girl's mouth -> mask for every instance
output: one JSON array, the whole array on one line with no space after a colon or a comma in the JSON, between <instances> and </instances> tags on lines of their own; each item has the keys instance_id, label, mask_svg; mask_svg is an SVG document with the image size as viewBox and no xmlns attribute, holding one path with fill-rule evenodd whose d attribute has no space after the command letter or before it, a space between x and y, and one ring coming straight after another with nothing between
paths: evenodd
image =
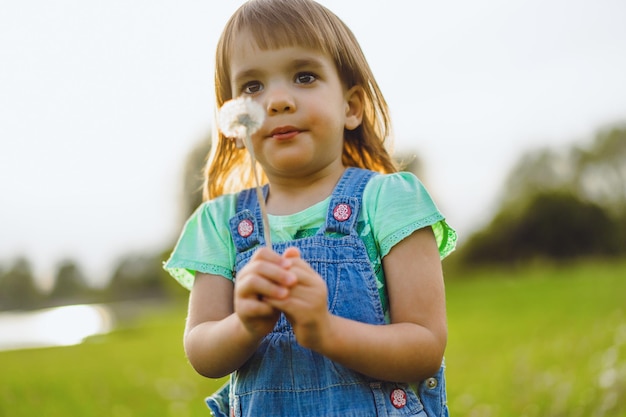
<instances>
[{"instance_id":1,"label":"girl's mouth","mask_svg":"<svg viewBox=\"0 0 626 417\"><path fill-rule=\"evenodd\" d=\"M291 139L300 133L300 131L298 128L291 126L282 126L272 130L270 134L271 138L278 140L286 140Z\"/></svg>"}]
</instances>

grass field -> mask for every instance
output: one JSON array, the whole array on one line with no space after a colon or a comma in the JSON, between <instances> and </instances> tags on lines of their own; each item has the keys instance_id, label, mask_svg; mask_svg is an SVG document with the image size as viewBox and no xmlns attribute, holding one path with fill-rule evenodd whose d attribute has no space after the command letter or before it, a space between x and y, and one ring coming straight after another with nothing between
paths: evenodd
<instances>
[{"instance_id":1,"label":"grass field","mask_svg":"<svg viewBox=\"0 0 626 417\"><path fill-rule=\"evenodd\" d=\"M514 270L493 269L468 272L449 272L447 286L448 299L449 343L446 356L449 404L451 416L500 417L545 416L590 417L597 416L626 417L626 262L612 263L586 262L561 267L537 265ZM209 415L202 399L222 383L197 376L186 363L181 343L185 306L181 304L151 309L128 325L110 334L92 338L82 345L69 347L0 352L0 417L58 416L146 417L165 416L188 417Z\"/></svg>"},{"instance_id":2,"label":"grass field","mask_svg":"<svg viewBox=\"0 0 626 417\"><path fill-rule=\"evenodd\" d=\"M626 263L613 264L593 263L575 264L559 268L539 265L519 270L475 271L463 279L457 277L447 286L450 336L447 354L449 403L453 416L555 416L580 417L603 416L626 417Z\"/></svg>"}]
</instances>

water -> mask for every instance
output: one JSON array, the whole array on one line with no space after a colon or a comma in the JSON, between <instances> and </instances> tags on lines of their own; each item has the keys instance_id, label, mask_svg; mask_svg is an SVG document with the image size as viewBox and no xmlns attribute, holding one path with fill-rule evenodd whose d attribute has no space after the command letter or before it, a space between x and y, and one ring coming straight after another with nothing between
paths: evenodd
<instances>
[{"instance_id":1,"label":"water","mask_svg":"<svg viewBox=\"0 0 626 417\"><path fill-rule=\"evenodd\" d=\"M106 305L93 304L91 305L73 305L26 312L10 312L0 313L0 351L34 348L61 346L69 346L82 343L89 336L107 333L113 329L114 323L114 318L110 309Z\"/></svg>"}]
</instances>

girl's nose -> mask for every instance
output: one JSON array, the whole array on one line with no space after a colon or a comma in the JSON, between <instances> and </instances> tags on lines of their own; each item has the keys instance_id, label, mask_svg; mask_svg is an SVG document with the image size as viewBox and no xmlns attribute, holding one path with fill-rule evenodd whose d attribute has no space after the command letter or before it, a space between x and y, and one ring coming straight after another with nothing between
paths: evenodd
<instances>
[{"instance_id":1,"label":"girl's nose","mask_svg":"<svg viewBox=\"0 0 626 417\"><path fill-rule=\"evenodd\" d=\"M275 91L271 93L268 99L267 106L267 111L269 115L273 115L277 114L294 112L296 108L295 103L292 96L283 90L279 91Z\"/></svg>"}]
</instances>

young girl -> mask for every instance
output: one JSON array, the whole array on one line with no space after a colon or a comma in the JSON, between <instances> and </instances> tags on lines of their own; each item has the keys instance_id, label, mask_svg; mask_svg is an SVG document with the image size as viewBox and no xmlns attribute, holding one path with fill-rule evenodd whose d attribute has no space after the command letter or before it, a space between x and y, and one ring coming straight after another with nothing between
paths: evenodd
<instances>
[{"instance_id":1,"label":"young girl","mask_svg":"<svg viewBox=\"0 0 626 417\"><path fill-rule=\"evenodd\" d=\"M230 374L230 384L206 401L215 416L447 416L442 362L447 336L444 287L440 260L455 248L456 237L418 179L411 174L397 171L383 144L391 130L387 106L354 35L337 16L311 0L250 0L235 12L223 31L216 54L216 92L218 108L227 100L245 95L263 106L266 115L262 127L252 135L253 149L268 181L263 190L270 223L272 247L265 245L262 218L257 195L252 189L248 151L236 147L234 141L219 134L208 166L205 187L206 200L189 219L165 268L182 284L191 290L184 342L187 358L198 373L216 379Z\"/></svg>"}]
</instances>

